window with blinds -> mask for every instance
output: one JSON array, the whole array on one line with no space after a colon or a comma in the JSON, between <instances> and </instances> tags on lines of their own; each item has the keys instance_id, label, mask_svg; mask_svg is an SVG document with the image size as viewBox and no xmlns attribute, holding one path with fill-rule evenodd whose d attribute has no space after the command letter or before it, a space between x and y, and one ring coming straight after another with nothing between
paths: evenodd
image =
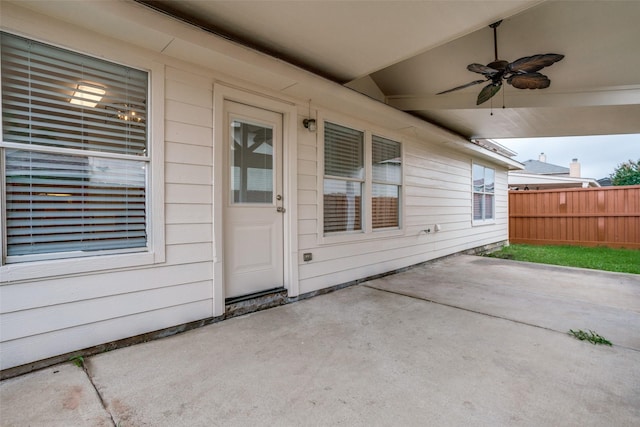
<instances>
[{"instance_id":1,"label":"window with blinds","mask_svg":"<svg viewBox=\"0 0 640 427\"><path fill-rule=\"evenodd\" d=\"M324 233L362 230L362 197L364 178L364 134L365 133L325 121L324 128Z\"/></svg>"},{"instance_id":2,"label":"window with blinds","mask_svg":"<svg viewBox=\"0 0 640 427\"><path fill-rule=\"evenodd\" d=\"M150 164L147 123L148 73L5 33L0 33L2 70L2 138L0 149L4 165L2 188L5 200L2 215L5 236L3 252L7 263L34 260L146 250L148 241L148 180Z\"/></svg>"},{"instance_id":3,"label":"window with blinds","mask_svg":"<svg viewBox=\"0 0 640 427\"><path fill-rule=\"evenodd\" d=\"M495 199L495 170L478 164L473 164L472 172L473 186L473 220L477 222L494 219Z\"/></svg>"},{"instance_id":4,"label":"window with blinds","mask_svg":"<svg viewBox=\"0 0 640 427\"><path fill-rule=\"evenodd\" d=\"M372 177L373 181L372 186L372 225L373 229L396 227L400 227L400 201L402 177L402 161L400 144L396 142L374 135L372 138Z\"/></svg>"},{"instance_id":5,"label":"window with blinds","mask_svg":"<svg viewBox=\"0 0 640 427\"><path fill-rule=\"evenodd\" d=\"M395 141L332 123L324 121L324 142L323 225L325 235L332 233L358 231L368 233L372 230L397 229L401 228L402 161L401 144Z\"/></svg>"}]
</instances>

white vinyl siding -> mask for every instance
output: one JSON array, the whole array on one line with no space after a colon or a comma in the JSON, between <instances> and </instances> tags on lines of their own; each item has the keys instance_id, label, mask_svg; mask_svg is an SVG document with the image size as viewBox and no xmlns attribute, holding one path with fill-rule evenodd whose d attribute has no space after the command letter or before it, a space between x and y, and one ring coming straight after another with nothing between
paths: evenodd
<instances>
[{"instance_id":1,"label":"white vinyl siding","mask_svg":"<svg viewBox=\"0 0 640 427\"><path fill-rule=\"evenodd\" d=\"M306 263L300 259L299 273L301 294L402 268L458 252L508 239L507 176L505 168L495 168L495 221L483 227L471 227L472 202L470 187L472 179L472 157L465 153L442 146L435 141L404 135L401 146L403 177L401 189L402 197L402 226L392 234L380 230L368 234L373 240L353 238L333 241L322 236L322 227L315 226L322 223L322 211L314 209L318 201L314 197L316 164L322 160L323 150L315 150L316 143L304 131L304 142L299 148L298 174L299 190L299 253L312 252L314 261ZM434 232L435 223L440 225L440 231ZM428 235L425 229L432 229ZM359 122L359 127L367 127Z\"/></svg>"},{"instance_id":2,"label":"white vinyl siding","mask_svg":"<svg viewBox=\"0 0 640 427\"><path fill-rule=\"evenodd\" d=\"M150 160L147 141L147 104L148 78L146 72L115 64L8 34L2 32L2 141L0 149L4 158L4 195L6 202L3 214L6 239L4 250L6 263L44 259L74 257L117 252L146 251L148 238L147 187Z\"/></svg>"}]
</instances>

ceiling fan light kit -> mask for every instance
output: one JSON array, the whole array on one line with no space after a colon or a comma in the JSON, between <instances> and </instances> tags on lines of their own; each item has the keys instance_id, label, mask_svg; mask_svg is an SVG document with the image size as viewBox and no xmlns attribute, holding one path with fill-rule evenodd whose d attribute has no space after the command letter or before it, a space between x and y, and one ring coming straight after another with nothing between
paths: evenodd
<instances>
[{"instance_id":1,"label":"ceiling fan light kit","mask_svg":"<svg viewBox=\"0 0 640 427\"><path fill-rule=\"evenodd\" d=\"M460 86L438 93L438 95L448 93L466 88L475 85L489 82L478 95L476 105L480 105L494 96L501 89L504 79L509 84L518 89L543 89L550 86L550 79L538 71L563 59L564 55L552 53L534 55L520 58L513 62L498 59L497 40L497 28L502 21L499 21L488 26L494 30L494 46L495 60L487 65L473 63L466 66L469 71L481 74L485 77L484 80L476 80Z\"/></svg>"}]
</instances>

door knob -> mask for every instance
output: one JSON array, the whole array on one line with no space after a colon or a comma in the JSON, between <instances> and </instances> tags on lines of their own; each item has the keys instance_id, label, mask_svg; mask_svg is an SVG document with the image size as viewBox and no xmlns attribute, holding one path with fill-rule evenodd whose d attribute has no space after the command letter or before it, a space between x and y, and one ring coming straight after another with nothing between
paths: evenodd
<instances>
[{"instance_id":1,"label":"door knob","mask_svg":"<svg viewBox=\"0 0 640 427\"><path fill-rule=\"evenodd\" d=\"M282 195L277 195L276 198L276 200L281 201L282 199Z\"/></svg>"},{"instance_id":2,"label":"door knob","mask_svg":"<svg viewBox=\"0 0 640 427\"><path fill-rule=\"evenodd\" d=\"M286 211L287 210L283 207L277 207L277 212L281 213L285 213Z\"/></svg>"}]
</instances>

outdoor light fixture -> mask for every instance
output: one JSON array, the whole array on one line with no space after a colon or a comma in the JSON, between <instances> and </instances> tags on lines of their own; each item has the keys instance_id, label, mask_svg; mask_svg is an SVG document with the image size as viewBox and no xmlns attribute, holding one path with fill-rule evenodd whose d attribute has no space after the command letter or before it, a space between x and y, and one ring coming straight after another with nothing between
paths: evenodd
<instances>
[{"instance_id":1,"label":"outdoor light fixture","mask_svg":"<svg viewBox=\"0 0 640 427\"><path fill-rule=\"evenodd\" d=\"M81 82L77 87L76 91L74 92L70 102L72 104L78 105L86 107L95 108L105 94L106 92L103 88L86 84Z\"/></svg>"},{"instance_id":2,"label":"outdoor light fixture","mask_svg":"<svg viewBox=\"0 0 640 427\"><path fill-rule=\"evenodd\" d=\"M315 132L317 129L317 125L316 120L311 118L308 118L303 120L303 124L305 128L309 130L311 132ZM309 112L308 116L311 117L311 99L309 99Z\"/></svg>"},{"instance_id":3,"label":"outdoor light fixture","mask_svg":"<svg viewBox=\"0 0 640 427\"><path fill-rule=\"evenodd\" d=\"M316 119L304 119L303 122L304 127L308 129L311 132L315 132L317 129Z\"/></svg>"}]
</instances>

